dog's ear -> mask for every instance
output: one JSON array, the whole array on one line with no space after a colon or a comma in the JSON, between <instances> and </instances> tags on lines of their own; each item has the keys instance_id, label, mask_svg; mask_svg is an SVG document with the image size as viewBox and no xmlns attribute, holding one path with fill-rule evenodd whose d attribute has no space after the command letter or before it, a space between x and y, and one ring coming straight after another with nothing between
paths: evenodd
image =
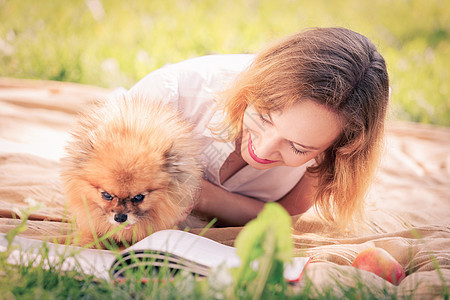
<instances>
[{"instance_id":1,"label":"dog's ear","mask_svg":"<svg viewBox=\"0 0 450 300\"><path fill-rule=\"evenodd\" d=\"M185 171L184 164L185 166L183 154L182 156L178 151L175 151L175 149L173 142L170 147L163 153L164 162L162 167L164 171L172 175L173 178L177 178L177 177L182 174L179 174Z\"/></svg>"},{"instance_id":2,"label":"dog's ear","mask_svg":"<svg viewBox=\"0 0 450 300\"><path fill-rule=\"evenodd\" d=\"M189 149L185 149L185 151L182 151L181 148L176 145L172 144L170 148L164 152L164 159L163 170L171 175L171 185L180 188L190 189L199 185L200 180L201 176L201 164L198 156L193 153Z\"/></svg>"}]
</instances>

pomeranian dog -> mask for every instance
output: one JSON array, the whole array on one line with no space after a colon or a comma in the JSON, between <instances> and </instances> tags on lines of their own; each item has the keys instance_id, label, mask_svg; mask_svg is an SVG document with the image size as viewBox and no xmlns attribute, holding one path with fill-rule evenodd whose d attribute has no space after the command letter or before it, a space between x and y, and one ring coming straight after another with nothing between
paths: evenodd
<instances>
[{"instance_id":1,"label":"pomeranian dog","mask_svg":"<svg viewBox=\"0 0 450 300\"><path fill-rule=\"evenodd\" d=\"M169 105L153 101L142 96L131 96L125 93L120 93L112 96L105 101L96 103L87 112L83 113L66 148L67 156L62 161L62 178L69 213L74 217L80 236L79 244L87 244L94 241L94 236L101 236L116 231L109 239L119 244L135 242L142 239L152 232L175 227L184 220L192 209L200 183L201 171L199 160L199 146L193 136L191 124L183 120L180 114Z\"/></svg>"}]
</instances>

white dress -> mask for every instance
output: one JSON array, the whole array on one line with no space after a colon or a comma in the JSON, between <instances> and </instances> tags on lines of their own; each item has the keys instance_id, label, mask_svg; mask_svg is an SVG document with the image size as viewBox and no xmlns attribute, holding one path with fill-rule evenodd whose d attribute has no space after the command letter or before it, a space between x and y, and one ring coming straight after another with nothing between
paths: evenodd
<instances>
[{"instance_id":1,"label":"white dress","mask_svg":"<svg viewBox=\"0 0 450 300\"><path fill-rule=\"evenodd\" d=\"M203 148L201 156L204 166L203 178L223 188L228 191L237 193L263 201L277 201L289 192L305 173L307 167L313 164L314 159L299 167L287 167L283 166L275 167L265 170L259 170L247 165L229 178L224 183L220 185L219 174L220 168L228 157L235 149L234 142L221 142L214 139L208 126L219 123L223 116L222 112L216 110L217 102L219 93L230 86L239 73L249 66L255 55L245 54L229 54L227 55L211 55L191 59L174 64L167 65L147 75L127 92L134 94L138 94L146 98L169 103L182 112L183 116L194 125L194 131L197 137L201 140Z\"/></svg>"}]
</instances>

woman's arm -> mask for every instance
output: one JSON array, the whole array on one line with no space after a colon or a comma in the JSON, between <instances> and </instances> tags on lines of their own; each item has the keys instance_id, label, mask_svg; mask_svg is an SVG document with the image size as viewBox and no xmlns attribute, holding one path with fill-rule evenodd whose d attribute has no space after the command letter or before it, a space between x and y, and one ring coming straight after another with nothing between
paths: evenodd
<instances>
[{"instance_id":1,"label":"woman's arm","mask_svg":"<svg viewBox=\"0 0 450 300\"><path fill-rule=\"evenodd\" d=\"M218 217L218 224L222 226L240 226L244 225L249 221L255 218L262 209L265 203L256 199L227 191L203 179L202 178L201 191L198 200L194 209L200 213L212 217Z\"/></svg>"},{"instance_id":2,"label":"woman's arm","mask_svg":"<svg viewBox=\"0 0 450 300\"><path fill-rule=\"evenodd\" d=\"M225 190L205 180L202 180L202 189L198 201L194 210L211 217L218 217L220 225L235 226L240 226L244 225L249 221L255 218L264 206L265 202L238 194L232 193ZM312 204L312 197L317 180L308 173L306 173L293 189L283 198L279 202L288 212L291 215L301 214L310 208Z\"/></svg>"}]
</instances>

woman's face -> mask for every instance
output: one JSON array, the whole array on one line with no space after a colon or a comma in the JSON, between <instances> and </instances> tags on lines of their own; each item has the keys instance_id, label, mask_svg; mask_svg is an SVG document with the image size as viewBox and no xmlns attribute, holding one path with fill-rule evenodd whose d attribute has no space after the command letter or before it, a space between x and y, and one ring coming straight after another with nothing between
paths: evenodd
<instances>
[{"instance_id":1,"label":"woman's face","mask_svg":"<svg viewBox=\"0 0 450 300\"><path fill-rule=\"evenodd\" d=\"M330 111L323 106L311 100L305 100L284 110L273 112L268 114L257 111L254 107L249 105L246 110L243 120L243 133L241 147L241 154L243 158L248 164L257 169L266 169L277 166L287 166L296 167L302 165L318 155L328 148L336 139L342 131L342 123L336 114Z\"/></svg>"}]
</instances>

